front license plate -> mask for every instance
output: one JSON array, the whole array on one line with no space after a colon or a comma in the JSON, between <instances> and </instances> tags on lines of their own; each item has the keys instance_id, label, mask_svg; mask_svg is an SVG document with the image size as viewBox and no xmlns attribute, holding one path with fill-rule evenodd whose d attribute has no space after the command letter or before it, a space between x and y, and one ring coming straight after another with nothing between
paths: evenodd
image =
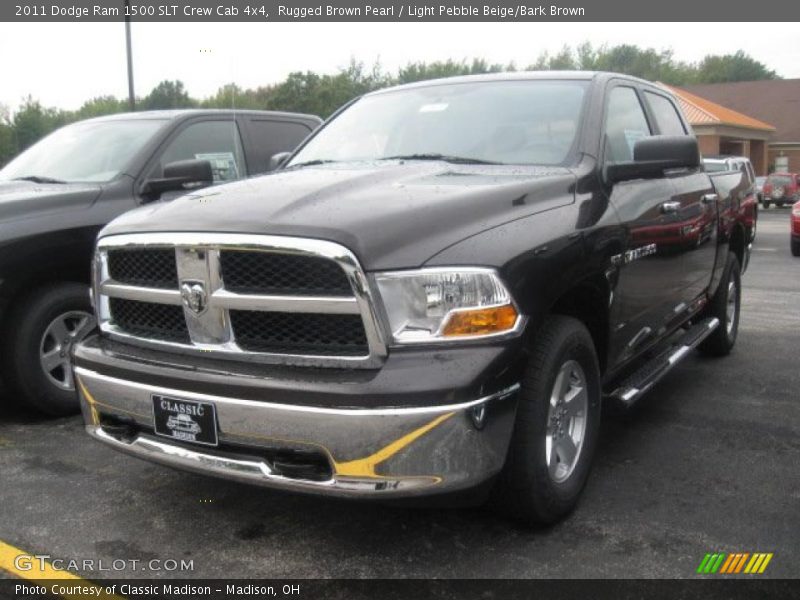
<instances>
[{"instance_id":1,"label":"front license plate","mask_svg":"<svg viewBox=\"0 0 800 600\"><path fill-rule=\"evenodd\" d=\"M152 396L155 434L181 441L212 446L218 446L216 413L214 404L186 400L153 394Z\"/></svg>"}]
</instances>

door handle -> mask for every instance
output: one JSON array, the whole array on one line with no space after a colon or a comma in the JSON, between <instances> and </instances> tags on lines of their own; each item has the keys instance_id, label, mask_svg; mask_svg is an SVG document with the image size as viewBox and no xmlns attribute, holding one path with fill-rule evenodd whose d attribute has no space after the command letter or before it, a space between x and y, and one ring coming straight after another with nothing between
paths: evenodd
<instances>
[{"instance_id":1,"label":"door handle","mask_svg":"<svg viewBox=\"0 0 800 600\"><path fill-rule=\"evenodd\" d=\"M709 193L702 196L701 200L703 201L701 202L708 204L715 203L718 201L719 197L717 194L713 193Z\"/></svg>"},{"instance_id":2,"label":"door handle","mask_svg":"<svg viewBox=\"0 0 800 600\"><path fill-rule=\"evenodd\" d=\"M681 207L681 203L676 201L669 201L661 203L661 212L665 214L674 213L678 212Z\"/></svg>"}]
</instances>

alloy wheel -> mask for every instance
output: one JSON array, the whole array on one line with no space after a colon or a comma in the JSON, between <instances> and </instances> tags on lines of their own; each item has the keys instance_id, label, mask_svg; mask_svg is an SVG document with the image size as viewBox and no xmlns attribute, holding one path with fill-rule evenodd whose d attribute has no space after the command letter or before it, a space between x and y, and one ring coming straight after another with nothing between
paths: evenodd
<instances>
[{"instance_id":1,"label":"alloy wheel","mask_svg":"<svg viewBox=\"0 0 800 600\"><path fill-rule=\"evenodd\" d=\"M555 379L550 398L546 434L546 459L550 478L557 483L562 483L568 479L578 463L586 434L588 403L587 379L583 369L576 360L568 360L561 367Z\"/></svg>"},{"instance_id":2,"label":"alloy wheel","mask_svg":"<svg viewBox=\"0 0 800 600\"><path fill-rule=\"evenodd\" d=\"M41 339L39 349L40 365L48 380L54 385L62 390L71 391L75 389L72 371L71 356L71 350L74 345L82 340L95 326L95 319L92 314L82 311L71 311L57 316L46 328Z\"/></svg>"}]
</instances>

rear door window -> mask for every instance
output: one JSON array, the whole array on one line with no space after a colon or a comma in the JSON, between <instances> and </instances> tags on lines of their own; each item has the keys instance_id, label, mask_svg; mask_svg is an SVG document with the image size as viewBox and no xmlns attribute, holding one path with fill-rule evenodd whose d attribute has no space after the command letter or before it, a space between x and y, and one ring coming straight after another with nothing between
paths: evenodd
<instances>
[{"instance_id":1,"label":"rear door window","mask_svg":"<svg viewBox=\"0 0 800 600\"><path fill-rule=\"evenodd\" d=\"M296 121L284 121L272 119L260 119L255 118L246 120L249 145L249 154L251 158L252 174L268 172L270 158L277 153L293 151L312 131L312 126L308 123Z\"/></svg>"},{"instance_id":2,"label":"rear door window","mask_svg":"<svg viewBox=\"0 0 800 600\"><path fill-rule=\"evenodd\" d=\"M666 97L652 92L645 91L644 93L651 110L660 134L665 135L686 135L686 131L679 115L678 110L672 101Z\"/></svg>"}]
</instances>

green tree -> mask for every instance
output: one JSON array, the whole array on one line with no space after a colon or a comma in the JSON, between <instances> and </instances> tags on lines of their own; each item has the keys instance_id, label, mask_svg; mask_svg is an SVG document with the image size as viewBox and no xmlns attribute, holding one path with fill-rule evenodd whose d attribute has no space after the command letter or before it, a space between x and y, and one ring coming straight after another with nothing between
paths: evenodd
<instances>
[{"instance_id":1,"label":"green tree","mask_svg":"<svg viewBox=\"0 0 800 600\"><path fill-rule=\"evenodd\" d=\"M117 113L124 112L129 109L127 100L121 100L113 96L108 95L94 98L85 102L73 116L75 120L83 119Z\"/></svg>"},{"instance_id":2,"label":"green tree","mask_svg":"<svg viewBox=\"0 0 800 600\"><path fill-rule=\"evenodd\" d=\"M710 83L730 81L773 79L777 77L776 73L741 51L731 55L717 56L708 56L697 64L689 64L675 59L672 50L658 50L651 48L642 48L628 44L594 47L590 43L586 42L573 49L567 45L557 54L552 56L544 52L528 68L532 70L596 70L616 72L675 85L681 85L693 83Z\"/></svg>"},{"instance_id":3,"label":"green tree","mask_svg":"<svg viewBox=\"0 0 800 600\"><path fill-rule=\"evenodd\" d=\"M445 61L436 61L429 63L422 62L410 63L399 69L396 79L396 83L401 84L438 78L466 75L499 72L509 70L515 70L513 63L506 66L495 63L490 63L483 59L475 59L470 63L465 60L457 61L449 59Z\"/></svg>"},{"instance_id":4,"label":"green tree","mask_svg":"<svg viewBox=\"0 0 800 600\"><path fill-rule=\"evenodd\" d=\"M776 72L740 50L733 54L706 56L699 64L697 68L697 78L699 82L709 83L762 80L778 78Z\"/></svg>"},{"instance_id":5,"label":"green tree","mask_svg":"<svg viewBox=\"0 0 800 600\"><path fill-rule=\"evenodd\" d=\"M12 122L16 139L18 151L22 151L49 133L70 121L69 114L54 108L43 108L39 101L28 96L14 116Z\"/></svg>"},{"instance_id":6,"label":"green tree","mask_svg":"<svg viewBox=\"0 0 800 600\"><path fill-rule=\"evenodd\" d=\"M233 82L219 88L215 95L203 100L200 104L206 108L229 109L263 109L265 105L257 97L254 90L245 90Z\"/></svg>"},{"instance_id":7,"label":"green tree","mask_svg":"<svg viewBox=\"0 0 800 600\"><path fill-rule=\"evenodd\" d=\"M144 98L140 102L141 109L146 110L186 108L192 107L196 105L196 101L191 98L184 88L183 82L176 80L174 81L164 80L154 87L152 91Z\"/></svg>"},{"instance_id":8,"label":"green tree","mask_svg":"<svg viewBox=\"0 0 800 600\"><path fill-rule=\"evenodd\" d=\"M334 75L322 75L308 71L291 73L282 83L266 88L259 88L254 95L263 98L265 107L272 110L280 110L304 112L327 117L342 105L354 98L365 93L393 83L392 79L383 74L378 64L368 71L361 62L351 61L348 67L342 69Z\"/></svg>"},{"instance_id":9,"label":"green tree","mask_svg":"<svg viewBox=\"0 0 800 600\"><path fill-rule=\"evenodd\" d=\"M0 169L17 153L17 146L15 132L12 124L10 120L10 114L8 109L5 105L0 105Z\"/></svg>"}]
</instances>

